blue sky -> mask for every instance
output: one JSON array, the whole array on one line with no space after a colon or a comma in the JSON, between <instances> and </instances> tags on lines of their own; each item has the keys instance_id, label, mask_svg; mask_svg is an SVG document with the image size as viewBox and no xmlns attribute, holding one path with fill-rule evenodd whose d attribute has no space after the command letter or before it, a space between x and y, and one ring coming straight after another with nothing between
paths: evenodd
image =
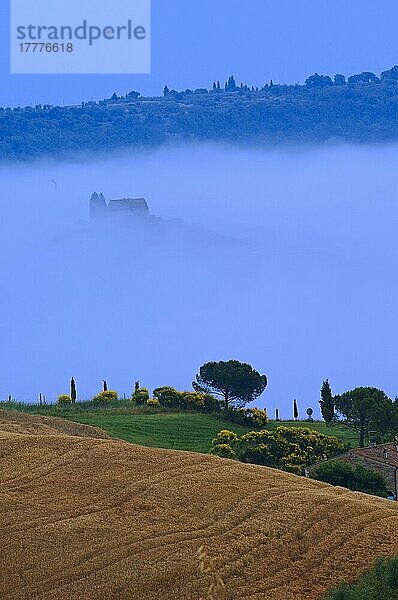
<instances>
[{"instance_id":1,"label":"blue sky","mask_svg":"<svg viewBox=\"0 0 398 600\"><path fill-rule=\"evenodd\" d=\"M398 15L398 5L395 0L333 0L248 0L244 3L240 0L152 0L153 12L153 51L152 74L143 76L90 75L70 76L43 76L9 75L9 17L8 0L1 0L0 105L33 104L37 102L66 103L105 97L116 91L120 94L135 88L145 95L160 93L165 83L178 89L208 86L215 79L223 80L232 73L241 81L260 86L271 78L278 82L300 83L310 74L316 71L333 75L336 71L348 74L368 69L377 73L398 62L398 40L396 24Z\"/></svg>"}]
</instances>

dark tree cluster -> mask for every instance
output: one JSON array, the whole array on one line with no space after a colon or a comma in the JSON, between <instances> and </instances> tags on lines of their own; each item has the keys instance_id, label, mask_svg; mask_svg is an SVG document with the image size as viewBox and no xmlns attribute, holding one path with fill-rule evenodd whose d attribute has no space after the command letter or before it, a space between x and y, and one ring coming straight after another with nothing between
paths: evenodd
<instances>
[{"instance_id":1,"label":"dark tree cluster","mask_svg":"<svg viewBox=\"0 0 398 600\"><path fill-rule=\"evenodd\" d=\"M364 574L354 583L343 583L328 593L325 600L381 600L395 600L398 595L398 557L391 558L387 557L380 557L376 562L373 568L368 572Z\"/></svg>"},{"instance_id":2,"label":"dark tree cluster","mask_svg":"<svg viewBox=\"0 0 398 600\"><path fill-rule=\"evenodd\" d=\"M360 465L353 466L340 460L335 460L322 463L311 473L313 478L332 485L344 487L356 491L360 491L364 493L386 497L388 492L386 482L381 474L371 469L368 469Z\"/></svg>"},{"instance_id":3,"label":"dark tree cluster","mask_svg":"<svg viewBox=\"0 0 398 600\"><path fill-rule=\"evenodd\" d=\"M330 76L316 73L308 77L304 85L281 85L271 81L259 88L236 82L233 75L224 83L214 82L211 89L201 88L178 91L165 86L162 97L148 98L133 90L123 95L114 94L109 98L96 102L83 102L81 106L52 106L47 104L30 107L0 108L0 159L26 159L45 154L67 156L77 152L102 152L134 146L158 146L171 140L198 140L239 142L269 144L277 142L324 142L330 139L357 142L391 141L398 139L398 65L377 75L368 71L347 77L337 73L332 80Z\"/></svg>"},{"instance_id":4,"label":"dark tree cluster","mask_svg":"<svg viewBox=\"0 0 398 600\"><path fill-rule=\"evenodd\" d=\"M385 392L373 387L359 387L341 394L333 396L329 381L325 380L322 385L320 403L321 414L326 423L330 425L338 421L342 422L348 427L354 430L358 435L360 448L364 446L366 442L381 442L385 436L390 437L395 434L398 427L398 400L392 401Z\"/></svg>"},{"instance_id":5,"label":"dark tree cluster","mask_svg":"<svg viewBox=\"0 0 398 600\"><path fill-rule=\"evenodd\" d=\"M222 398L225 411L228 411L231 405L235 407L242 407L258 398L264 391L267 385L267 377L256 371L251 365L234 360L229 361L209 362L201 366L195 380L192 384L193 388L198 392L209 393Z\"/></svg>"}]
</instances>

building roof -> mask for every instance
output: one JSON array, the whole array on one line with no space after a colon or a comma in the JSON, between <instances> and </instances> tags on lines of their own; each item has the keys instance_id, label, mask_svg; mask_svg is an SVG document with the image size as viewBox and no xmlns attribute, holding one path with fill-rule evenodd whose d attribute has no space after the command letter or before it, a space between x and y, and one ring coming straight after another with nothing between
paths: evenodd
<instances>
[{"instance_id":1,"label":"building roof","mask_svg":"<svg viewBox=\"0 0 398 600\"><path fill-rule=\"evenodd\" d=\"M125 210L136 211L149 212L149 208L147 203L144 198L124 198L118 199L110 200L108 207L109 210Z\"/></svg>"},{"instance_id":2,"label":"building roof","mask_svg":"<svg viewBox=\"0 0 398 600\"><path fill-rule=\"evenodd\" d=\"M353 448L342 454L328 459L328 461L341 460L349 459L355 457L361 457L370 463L369 468L371 468L371 462L379 465L384 465L393 469L398 469L398 452L394 443L386 443L388 444L383 444L372 447L360 448ZM319 461L307 466L310 472L325 461ZM387 450L387 458L384 457L384 451Z\"/></svg>"},{"instance_id":3,"label":"building roof","mask_svg":"<svg viewBox=\"0 0 398 600\"><path fill-rule=\"evenodd\" d=\"M374 447L352 449L350 452L367 458L371 460L398 468L398 452L396 449L395 444L390 443L383 445L378 445ZM388 457L384 459L384 450L387 450Z\"/></svg>"}]
</instances>

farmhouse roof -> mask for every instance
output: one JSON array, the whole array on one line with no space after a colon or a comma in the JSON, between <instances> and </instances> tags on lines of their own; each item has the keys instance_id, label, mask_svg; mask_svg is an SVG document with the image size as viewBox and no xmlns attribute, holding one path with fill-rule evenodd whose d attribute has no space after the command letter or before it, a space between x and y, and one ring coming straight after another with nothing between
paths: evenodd
<instances>
[{"instance_id":1,"label":"farmhouse roof","mask_svg":"<svg viewBox=\"0 0 398 600\"><path fill-rule=\"evenodd\" d=\"M120 199L116 199L110 200L108 207L109 210L126 210L124 209L133 210L137 210L144 211L148 212L149 210L148 204L144 198L124 198Z\"/></svg>"},{"instance_id":2,"label":"farmhouse roof","mask_svg":"<svg viewBox=\"0 0 398 600\"><path fill-rule=\"evenodd\" d=\"M398 468L398 452L394 443L388 443L390 444L378 445L373 447L352 449L350 452L367 458L374 461L392 466ZM386 453L388 455L385 457ZM385 454L385 450L387 451Z\"/></svg>"}]
</instances>

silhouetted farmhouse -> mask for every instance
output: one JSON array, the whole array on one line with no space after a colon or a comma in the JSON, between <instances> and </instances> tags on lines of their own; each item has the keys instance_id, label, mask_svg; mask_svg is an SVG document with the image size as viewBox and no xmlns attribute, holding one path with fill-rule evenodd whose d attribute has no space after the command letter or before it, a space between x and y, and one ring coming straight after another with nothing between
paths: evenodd
<instances>
[{"instance_id":1,"label":"silhouetted farmhouse","mask_svg":"<svg viewBox=\"0 0 398 600\"><path fill-rule=\"evenodd\" d=\"M108 205L103 194L103 193L94 192L91 197L90 202L90 217L94 219L100 219L115 216L119 216L148 217L149 215L149 206L144 198L126 198L110 200Z\"/></svg>"}]
</instances>

